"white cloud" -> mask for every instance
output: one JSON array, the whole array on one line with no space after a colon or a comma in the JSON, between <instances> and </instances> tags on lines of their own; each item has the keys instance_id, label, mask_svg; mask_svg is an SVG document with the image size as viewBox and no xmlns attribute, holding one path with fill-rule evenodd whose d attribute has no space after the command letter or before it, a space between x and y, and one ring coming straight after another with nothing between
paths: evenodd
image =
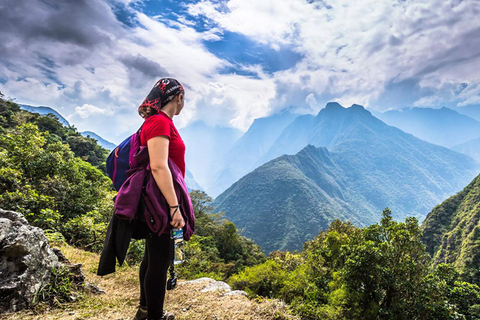
<instances>
[{"instance_id":1,"label":"white cloud","mask_svg":"<svg viewBox=\"0 0 480 320\"><path fill-rule=\"evenodd\" d=\"M304 14L310 10L310 6L304 1L287 0L231 0L224 4L216 2L204 1L189 6L189 13L196 16L203 15L215 21L222 28L234 32L240 33L252 38L262 43L278 46L278 44L287 44L295 42L296 34L296 24L305 18Z\"/></svg>"},{"instance_id":2,"label":"white cloud","mask_svg":"<svg viewBox=\"0 0 480 320\"><path fill-rule=\"evenodd\" d=\"M255 79L233 74L228 75L218 75L210 81L203 83L198 83L192 93L187 92L187 103L184 111L189 119L194 120L200 119L211 126L217 125L222 126L229 125L242 130L246 130L251 124L253 119L262 117L271 114L270 100L275 96L275 85L272 79L266 78ZM180 123L181 127L187 123Z\"/></svg>"},{"instance_id":3,"label":"white cloud","mask_svg":"<svg viewBox=\"0 0 480 320\"><path fill-rule=\"evenodd\" d=\"M102 42L92 47L61 40L61 30L54 30L60 34L54 39L31 40L25 43L28 49L10 57L7 64L0 64L0 91L22 103L37 105L47 105L55 108L72 121L80 131L92 130L115 142L121 141L124 136L137 129L141 119L137 113L137 108L158 78L166 74L145 73L145 67L157 65L159 70L163 69L184 83L188 91L193 91L201 85L213 81L218 69L225 67L229 64L218 58L203 47L202 40L219 32L199 33L189 26L170 28L165 24L138 12L137 15L139 26L131 29L127 32L119 22L110 18L114 15L101 0L91 1L91 7L102 6L104 17L103 21L95 21L94 24L109 25L98 29L111 40ZM46 11L43 4L32 4L32 11L37 13L38 20L45 20L45 12L41 18L40 12ZM91 127L95 120L102 119L103 123L97 123L97 127ZM56 11L51 8L50 17L54 17ZM48 57L47 63L42 63L42 57ZM58 10L61 12L67 4ZM77 14L82 17L82 11Z\"/></svg>"},{"instance_id":4,"label":"white cloud","mask_svg":"<svg viewBox=\"0 0 480 320\"><path fill-rule=\"evenodd\" d=\"M79 106L75 107L75 112L74 114L70 116L70 118L76 115L80 116L82 119L86 119L92 117L90 116L107 115L111 115L114 113L110 110L109 110L102 108L97 107L93 105L87 104L82 105L84 106Z\"/></svg>"},{"instance_id":5,"label":"white cloud","mask_svg":"<svg viewBox=\"0 0 480 320\"><path fill-rule=\"evenodd\" d=\"M279 85L285 87L293 81L296 85L291 92L279 92L275 103L289 100L287 95L296 93L298 86L309 87L302 94L302 102L312 90L319 97L324 96L326 100L335 97L347 105L351 102L374 105L386 90L385 86L390 83L393 87L404 80L430 78L438 79L440 83L424 91L441 91L441 82L452 81L458 83L468 81L478 83L477 71L480 63L480 21L477 17L480 7L479 1L442 1L438 0L425 2L411 1L373 0L351 1L346 0L310 3L299 0L231 0L222 5L217 2L204 1L190 6L190 13L213 20L217 25L229 31L241 33L259 42L266 43L273 47L293 47L295 51L302 53L305 57L296 67L273 75ZM306 75L309 79L308 83L298 80Z\"/></svg>"}]
</instances>

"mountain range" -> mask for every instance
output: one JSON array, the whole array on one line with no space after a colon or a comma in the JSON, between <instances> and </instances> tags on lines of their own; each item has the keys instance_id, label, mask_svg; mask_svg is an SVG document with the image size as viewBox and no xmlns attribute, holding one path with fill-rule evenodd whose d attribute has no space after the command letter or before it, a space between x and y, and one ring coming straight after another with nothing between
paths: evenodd
<instances>
[{"instance_id":1,"label":"mountain range","mask_svg":"<svg viewBox=\"0 0 480 320\"><path fill-rule=\"evenodd\" d=\"M427 108L409 108L398 110L392 110L381 113L377 112L373 114L388 125L394 126L423 140L436 144L450 148L476 138L480 138L480 122L468 116L461 114L454 110L444 107L439 109Z\"/></svg>"},{"instance_id":2,"label":"mountain range","mask_svg":"<svg viewBox=\"0 0 480 320\"><path fill-rule=\"evenodd\" d=\"M386 124L357 104L347 109L336 103L330 103L315 116L300 116L287 126L273 144L267 156L272 157L281 152L296 154L281 156L261 166L242 178L215 199L214 205L244 231L245 236L253 239L267 252L279 249L299 249L303 242L327 227L334 218L349 220L358 225L367 225L378 220L383 209L389 207L397 220L416 215L422 221L431 208L466 185L479 172L479 164L469 157L440 146L431 144Z\"/></svg>"},{"instance_id":3,"label":"mountain range","mask_svg":"<svg viewBox=\"0 0 480 320\"><path fill-rule=\"evenodd\" d=\"M473 139L466 142L453 147L452 146L452 150L465 154L471 157L477 161L478 162L480 162L480 136L479 138Z\"/></svg>"},{"instance_id":4,"label":"mountain range","mask_svg":"<svg viewBox=\"0 0 480 320\"><path fill-rule=\"evenodd\" d=\"M85 137L90 137L96 140L97 140L98 144L99 144L104 148L110 151L112 151L116 146L115 144L105 139L93 132L89 131L83 131L85 132L80 132L81 135Z\"/></svg>"},{"instance_id":5,"label":"mountain range","mask_svg":"<svg viewBox=\"0 0 480 320\"><path fill-rule=\"evenodd\" d=\"M480 105L466 105L468 106L463 106L455 108L455 110L461 114L468 116L480 122Z\"/></svg>"}]
</instances>

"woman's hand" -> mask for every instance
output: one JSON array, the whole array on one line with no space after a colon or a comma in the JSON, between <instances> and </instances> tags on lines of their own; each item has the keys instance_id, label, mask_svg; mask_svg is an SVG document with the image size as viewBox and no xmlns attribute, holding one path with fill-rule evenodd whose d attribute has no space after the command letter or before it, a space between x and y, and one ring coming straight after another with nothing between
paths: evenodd
<instances>
[{"instance_id":1,"label":"woman's hand","mask_svg":"<svg viewBox=\"0 0 480 320\"><path fill-rule=\"evenodd\" d=\"M171 217L173 214L172 221L169 223L175 228L182 228L185 226L185 222L179 208L170 208L170 213ZM176 209L177 211L178 212L174 213Z\"/></svg>"}]
</instances>

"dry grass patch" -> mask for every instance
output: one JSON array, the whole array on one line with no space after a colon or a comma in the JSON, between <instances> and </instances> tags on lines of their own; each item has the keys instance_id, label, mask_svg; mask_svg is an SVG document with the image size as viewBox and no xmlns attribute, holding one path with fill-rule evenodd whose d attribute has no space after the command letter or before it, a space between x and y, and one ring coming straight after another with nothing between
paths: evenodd
<instances>
[{"instance_id":1,"label":"dry grass patch","mask_svg":"<svg viewBox=\"0 0 480 320\"><path fill-rule=\"evenodd\" d=\"M61 246L60 248L66 257L73 263L83 263L82 269L86 276L86 281L95 285L104 290L106 294L100 295L95 295L88 293L81 294L77 302L60 305L54 308L44 305L37 305L34 309L8 314L0 315L0 319L15 320L65 319L70 320L97 319L108 319L123 320L132 319L137 307L139 297L138 266L124 266L117 269L116 273L101 277L97 276L96 271L100 255L68 246ZM289 315L287 306L277 300L268 300L260 301L250 300L243 296L228 296L221 292L200 292L205 286L205 282L181 284L175 289L167 292L165 308L171 312L175 313L177 319L182 320L266 320L299 319Z\"/></svg>"}]
</instances>

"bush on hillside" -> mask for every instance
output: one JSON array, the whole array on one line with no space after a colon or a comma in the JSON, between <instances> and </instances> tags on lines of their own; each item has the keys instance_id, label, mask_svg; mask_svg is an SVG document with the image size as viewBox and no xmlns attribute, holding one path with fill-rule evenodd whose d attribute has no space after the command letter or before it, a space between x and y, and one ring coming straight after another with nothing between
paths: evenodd
<instances>
[{"instance_id":1,"label":"bush on hillside","mask_svg":"<svg viewBox=\"0 0 480 320\"><path fill-rule=\"evenodd\" d=\"M230 282L233 288L245 290L251 294L283 299L294 306L298 314L307 319L463 319L475 319L480 306L480 291L479 286L459 281L459 276L454 269L446 265L441 265L432 271L428 254L420 240L421 233L416 218L407 218L404 223L392 221L390 210L385 209L381 222L362 229L355 227L349 223L334 221L327 230L305 244L302 252L298 255L275 253L263 264L247 268L242 272L231 277Z\"/></svg>"}]
</instances>

